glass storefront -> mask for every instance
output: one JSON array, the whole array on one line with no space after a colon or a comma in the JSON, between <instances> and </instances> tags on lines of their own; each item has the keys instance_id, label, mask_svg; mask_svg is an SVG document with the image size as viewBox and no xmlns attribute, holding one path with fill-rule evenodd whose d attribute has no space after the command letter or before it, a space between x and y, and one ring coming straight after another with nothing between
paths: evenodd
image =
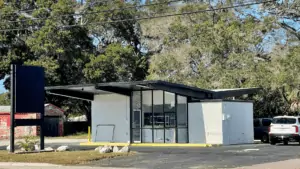
<instances>
[{"instance_id":1,"label":"glass storefront","mask_svg":"<svg viewBox=\"0 0 300 169\"><path fill-rule=\"evenodd\" d=\"M132 122L131 129L131 141L135 143L188 143L188 124L187 117L188 119L187 108L187 97L164 91L158 90L147 90L145 91L134 91L132 94L132 107L131 118Z\"/></svg>"}]
</instances>

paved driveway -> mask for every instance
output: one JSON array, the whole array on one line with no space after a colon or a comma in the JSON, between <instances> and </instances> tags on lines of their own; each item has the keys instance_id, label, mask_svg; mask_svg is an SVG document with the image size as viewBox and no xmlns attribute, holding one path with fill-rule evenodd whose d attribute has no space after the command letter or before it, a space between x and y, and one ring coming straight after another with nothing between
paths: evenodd
<instances>
[{"instance_id":1,"label":"paved driveway","mask_svg":"<svg viewBox=\"0 0 300 169\"><path fill-rule=\"evenodd\" d=\"M295 144L295 145L284 146L282 145L274 146L259 144L254 145L229 146L210 148L161 148L132 148L140 152L138 155L130 157L122 157L118 158L101 160L90 163L89 166L106 167L116 167L150 169L204 169L227 168L233 168L245 166L250 166L263 163L280 161L298 158L300 154L300 146Z\"/></svg>"},{"instance_id":2,"label":"paved driveway","mask_svg":"<svg viewBox=\"0 0 300 169\"><path fill-rule=\"evenodd\" d=\"M140 169L208 169L231 168L244 168L244 166L253 166L252 168L267 169L259 164L274 162L300 158L300 146L297 144L285 146L281 145L273 146L266 144L255 144L253 145L228 146L209 148L190 148L186 147L180 148L168 148L164 147L154 148L140 148L132 147L132 151L138 151L137 155L129 157L123 157L101 160L75 167L66 167L66 169L76 169L79 167L82 169L87 165L91 167L98 167L94 169L124 168L129 169L135 168ZM300 163L299 159L291 161L280 162L280 164L284 166L285 169L296 169L291 167L290 163ZM76 144L68 144L74 149L93 149L93 147L81 147ZM7 166L5 167L0 165L0 169L4 168L17 169L18 167ZM274 166L279 166L278 162L273 164L266 164L275 169ZM21 167L27 169L40 169L40 167ZM59 144L50 143L47 146L57 147ZM58 167L63 169L65 167ZM50 169L54 167L48 167ZM46 167L42 167L46 169Z\"/></svg>"}]
</instances>

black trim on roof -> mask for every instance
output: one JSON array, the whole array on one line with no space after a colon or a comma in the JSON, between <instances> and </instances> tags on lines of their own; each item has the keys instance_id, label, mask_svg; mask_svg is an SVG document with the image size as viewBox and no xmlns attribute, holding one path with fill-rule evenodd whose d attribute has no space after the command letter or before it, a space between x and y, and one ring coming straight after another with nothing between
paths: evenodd
<instances>
[{"instance_id":1,"label":"black trim on roof","mask_svg":"<svg viewBox=\"0 0 300 169\"><path fill-rule=\"evenodd\" d=\"M77 88L92 87L96 85L94 84L79 84L77 85L69 85L55 86L51 86L45 87L45 90L48 91L58 89L66 89Z\"/></svg>"},{"instance_id":2,"label":"black trim on roof","mask_svg":"<svg viewBox=\"0 0 300 169\"><path fill-rule=\"evenodd\" d=\"M260 90L262 89L260 88L248 88L244 89L235 89L231 90L219 91L215 91L215 98L222 99L230 97L234 97L241 96L247 94L252 94L256 93Z\"/></svg>"},{"instance_id":3,"label":"black trim on roof","mask_svg":"<svg viewBox=\"0 0 300 169\"><path fill-rule=\"evenodd\" d=\"M92 84L75 85L63 86L54 86L46 87L45 90L51 93L74 97L76 98L79 97L88 100L93 100L93 94L99 94L99 90L108 92L121 94L123 95L130 96L132 91L145 90L162 90L173 93L189 97L191 101L195 99L197 100L218 99L223 99L231 97L241 96L247 94L253 94L258 92L261 88L234 89L229 90L217 91L202 89L195 87L163 81L157 80L155 81L144 81L122 82L115 82ZM84 87L94 87L96 90L87 90L85 91Z\"/></svg>"},{"instance_id":4,"label":"black trim on roof","mask_svg":"<svg viewBox=\"0 0 300 169\"><path fill-rule=\"evenodd\" d=\"M94 100L94 94L96 93L84 91L79 90L67 89L47 89L49 90L45 92L48 94L49 94L61 96L73 98L78 99L88 100L90 101Z\"/></svg>"}]
</instances>

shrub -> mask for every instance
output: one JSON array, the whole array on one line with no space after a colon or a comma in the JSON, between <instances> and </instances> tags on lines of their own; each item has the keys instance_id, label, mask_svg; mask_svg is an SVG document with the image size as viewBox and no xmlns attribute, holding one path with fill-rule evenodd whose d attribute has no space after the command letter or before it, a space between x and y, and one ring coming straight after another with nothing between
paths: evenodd
<instances>
[{"instance_id":1,"label":"shrub","mask_svg":"<svg viewBox=\"0 0 300 169\"><path fill-rule=\"evenodd\" d=\"M24 141L18 141L17 144L20 148L25 150L26 151L31 151L35 150L35 145L39 142L34 138L36 137L30 136L26 136L24 139Z\"/></svg>"}]
</instances>

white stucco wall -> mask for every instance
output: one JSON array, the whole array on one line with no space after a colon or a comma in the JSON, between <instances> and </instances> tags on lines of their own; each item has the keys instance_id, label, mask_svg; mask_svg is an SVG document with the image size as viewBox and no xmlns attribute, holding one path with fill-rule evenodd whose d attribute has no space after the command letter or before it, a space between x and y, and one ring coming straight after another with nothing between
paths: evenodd
<instances>
[{"instance_id":1,"label":"white stucco wall","mask_svg":"<svg viewBox=\"0 0 300 169\"><path fill-rule=\"evenodd\" d=\"M196 143L217 144L221 144L223 135L222 134L222 102L200 102L196 103L189 103L188 114L189 112L189 139L190 143Z\"/></svg>"},{"instance_id":2,"label":"white stucco wall","mask_svg":"<svg viewBox=\"0 0 300 169\"><path fill-rule=\"evenodd\" d=\"M130 98L127 96L116 94L104 94L100 95L95 95L94 100L92 103L92 141L97 142L128 142L130 139L130 123L129 125L130 117ZM113 124L115 127L113 133L113 128ZM114 137L112 137L114 132Z\"/></svg>"},{"instance_id":3,"label":"white stucco wall","mask_svg":"<svg viewBox=\"0 0 300 169\"><path fill-rule=\"evenodd\" d=\"M188 111L189 115L189 139L190 143L222 144L225 145L234 144L238 144L253 143L254 139L253 130L253 103L249 102L239 102L221 101L217 102L207 102L189 103L189 107Z\"/></svg>"},{"instance_id":4,"label":"white stucco wall","mask_svg":"<svg viewBox=\"0 0 300 169\"><path fill-rule=\"evenodd\" d=\"M253 119L253 103L249 102L228 102L224 101L223 104L223 114L224 118L223 123L223 133L224 143L222 144L235 144L252 143L254 142L254 138Z\"/></svg>"}]
</instances>

